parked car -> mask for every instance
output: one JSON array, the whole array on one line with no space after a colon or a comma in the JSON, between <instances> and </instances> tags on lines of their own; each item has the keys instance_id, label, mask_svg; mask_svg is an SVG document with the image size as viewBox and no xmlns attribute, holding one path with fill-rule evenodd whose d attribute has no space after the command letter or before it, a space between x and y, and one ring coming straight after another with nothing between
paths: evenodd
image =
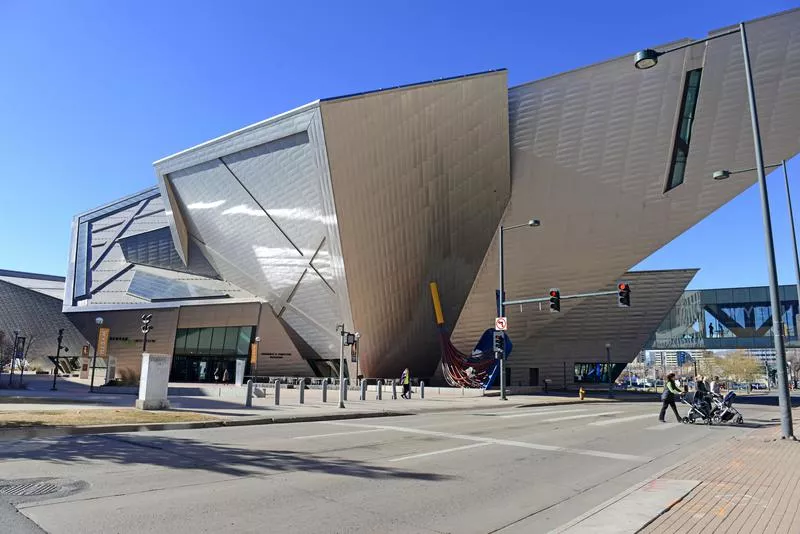
<instances>
[{"instance_id":1,"label":"parked car","mask_svg":"<svg viewBox=\"0 0 800 534\"><path fill-rule=\"evenodd\" d=\"M767 390L768 388L766 383L758 382L750 383L751 389L756 390Z\"/></svg>"}]
</instances>

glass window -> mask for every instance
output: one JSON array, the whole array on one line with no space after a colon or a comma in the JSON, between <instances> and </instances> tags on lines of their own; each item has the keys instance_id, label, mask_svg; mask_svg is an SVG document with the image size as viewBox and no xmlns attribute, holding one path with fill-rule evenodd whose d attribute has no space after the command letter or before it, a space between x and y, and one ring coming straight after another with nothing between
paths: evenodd
<instances>
[{"instance_id":1,"label":"glass window","mask_svg":"<svg viewBox=\"0 0 800 534\"><path fill-rule=\"evenodd\" d=\"M226 327L226 333L223 351L223 355L235 355L237 347L239 332L239 327Z\"/></svg>"},{"instance_id":2,"label":"glass window","mask_svg":"<svg viewBox=\"0 0 800 534\"><path fill-rule=\"evenodd\" d=\"M237 355L242 356L247 356L249 353L253 327L241 327L239 331L239 335L237 351Z\"/></svg>"},{"instance_id":3,"label":"glass window","mask_svg":"<svg viewBox=\"0 0 800 534\"><path fill-rule=\"evenodd\" d=\"M210 354L215 355L221 355L223 350L226 332L226 328L222 327L213 328L213 330L210 348Z\"/></svg>"},{"instance_id":4,"label":"glass window","mask_svg":"<svg viewBox=\"0 0 800 534\"><path fill-rule=\"evenodd\" d=\"M185 354L190 355L197 354L197 350L200 332L200 329L187 329L186 341Z\"/></svg>"},{"instance_id":5,"label":"glass window","mask_svg":"<svg viewBox=\"0 0 800 534\"><path fill-rule=\"evenodd\" d=\"M185 354L185 350L187 333L186 329L178 329L176 332L176 338L174 352L175 355L180 355Z\"/></svg>"},{"instance_id":6,"label":"glass window","mask_svg":"<svg viewBox=\"0 0 800 534\"><path fill-rule=\"evenodd\" d=\"M687 72L681 105L678 127L670 167L668 183L665 192L670 190L683 183L689 148L691 132L695 116L695 110L699 94L699 89L702 69L696 69Z\"/></svg>"},{"instance_id":7,"label":"glass window","mask_svg":"<svg viewBox=\"0 0 800 534\"><path fill-rule=\"evenodd\" d=\"M210 354L210 349L213 330L212 328L203 328L199 330L199 338L197 354L206 355Z\"/></svg>"}]
</instances>

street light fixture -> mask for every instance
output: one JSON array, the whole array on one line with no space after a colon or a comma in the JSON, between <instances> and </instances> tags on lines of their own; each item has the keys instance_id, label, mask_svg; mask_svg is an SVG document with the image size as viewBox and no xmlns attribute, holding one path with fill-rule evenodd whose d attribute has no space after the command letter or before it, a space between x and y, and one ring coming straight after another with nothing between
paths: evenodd
<instances>
[{"instance_id":1,"label":"street light fixture","mask_svg":"<svg viewBox=\"0 0 800 534\"><path fill-rule=\"evenodd\" d=\"M753 80L745 24L742 22L734 29L703 39L689 42L664 51L657 51L648 49L638 52L634 58L634 67L640 70L645 70L655 66L662 55L733 34L739 33L741 41L751 122L754 144L755 160L761 199L769 279L769 287L772 316L778 327L772 329L778 367L778 383L782 433L784 439L793 437L791 406L786 373L786 359L782 333L780 326L780 307L771 220L763 159L763 154ZM724 172L714 176L719 180L727 177Z\"/></svg>"},{"instance_id":2,"label":"street light fixture","mask_svg":"<svg viewBox=\"0 0 800 534\"><path fill-rule=\"evenodd\" d=\"M794 252L796 287L798 298L800 300L800 256L798 253L798 248L792 202L786 161L782 159L781 163L775 164L765 165L764 169L771 169L779 167L783 167L783 172L785 185L787 202ZM746 169L730 171L725 169L716 171L712 175L715 180L723 180L729 178L731 175L755 171L755 167L750 169ZM795 313L795 328L798 329L798 318L800 318L800 314Z\"/></svg>"},{"instance_id":3,"label":"street light fixture","mask_svg":"<svg viewBox=\"0 0 800 534\"><path fill-rule=\"evenodd\" d=\"M97 333L92 362L92 368L90 386L90 392L94 392L94 382L95 374L96 362L99 340L100 328L103 324L104 321L102 317L99 316L95 318L95 322L97 326Z\"/></svg>"},{"instance_id":4,"label":"street light fixture","mask_svg":"<svg viewBox=\"0 0 800 534\"><path fill-rule=\"evenodd\" d=\"M505 317L505 298L504 275L504 234L506 231L524 227L538 227L542 225L539 219L531 219L524 223L505 227L501 224L499 228L499 283L498 306L498 317ZM506 357L505 348L505 340L500 354L500 399L504 401L507 400L506 392L505 367L505 361Z\"/></svg>"}]
</instances>

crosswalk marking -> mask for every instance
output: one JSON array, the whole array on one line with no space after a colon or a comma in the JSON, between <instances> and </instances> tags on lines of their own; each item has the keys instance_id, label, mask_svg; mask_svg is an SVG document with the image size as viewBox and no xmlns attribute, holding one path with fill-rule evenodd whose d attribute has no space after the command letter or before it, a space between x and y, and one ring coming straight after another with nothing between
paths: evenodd
<instances>
[{"instance_id":1,"label":"crosswalk marking","mask_svg":"<svg viewBox=\"0 0 800 534\"><path fill-rule=\"evenodd\" d=\"M567 453L642 463L653 461L652 457L593 450L532 443L463 434L456 434L409 427L402 427L386 425L370 425L359 423L332 422L325 424L355 428L378 428L408 433L433 436L451 439L458 439L472 442L509 446L542 451Z\"/></svg>"},{"instance_id":2,"label":"crosswalk marking","mask_svg":"<svg viewBox=\"0 0 800 534\"><path fill-rule=\"evenodd\" d=\"M397 462L402 461L435 455L447 453L462 450L486 446L490 445L490 443L473 443L471 444L447 449L434 451L430 452L407 456L398 458L390 459L389 462Z\"/></svg>"},{"instance_id":3,"label":"crosswalk marking","mask_svg":"<svg viewBox=\"0 0 800 534\"><path fill-rule=\"evenodd\" d=\"M569 416L554 418L546 419L542 420L543 423L547 423L565 421L579 419L612 415L616 415L625 412L619 411L612 411L608 412L593 413L580 415Z\"/></svg>"},{"instance_id":4,"label":"crosswalk marking","mask_svg":"<svg viewBox=\"0 0 800 534\"><path fill-rule=\"evenodd\" d=\"M526 417L543 415L552 414L567 413L584 412L588 409L563 409L559 410L549 410L533 411L522 413L517 413L499 416L502 418L511 418Z\"/></svg>"},{"instance_id":5,"label":"crosswalk marking","mask_svg":"<svg viewBox=\"0 0 800 534\"><path fill-rule=\"evenodd\" d=\"M366 430L343 432L331 433L312 435L296 436L291 439L306 439L323 438L347 435L366 433L374 432L383 431L383 429L370 429Z\"/></svg>"},{"instance_id":6,"label":"crosswalk marking","mask_svg":"<svg viewBox=\"0 0 800 534\"><path fill-rule=\"evenodd\" d=\"M648 418L655 419L656 415L652 413L646 414L627 417L619 418L615 418L603 421L599 421L588 424L591 426L604 426L616 424Z\"/></svg>"}]
</instances>

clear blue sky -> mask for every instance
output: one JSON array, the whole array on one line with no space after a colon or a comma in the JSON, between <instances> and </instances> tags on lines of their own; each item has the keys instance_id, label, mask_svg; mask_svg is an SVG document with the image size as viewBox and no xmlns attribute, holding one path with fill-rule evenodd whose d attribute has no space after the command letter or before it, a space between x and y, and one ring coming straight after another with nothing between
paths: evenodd
<instances>
[{"instance_id":1,"label":"clear blue sky","mask_svg":"<svg viewBox=\"0 0 800 534\"><path fill-rule=\"evenodd\" d=\"M314 1L72 1L0 0L0 183L2 187L0 268L59 274L66 271L70 227L72 215L156 184L152 161L314 99L502 67L508 68L510 84L514 85L684 37L703 37L708 30L797 6L796 2L767 0L687 1L658 2L650 13L639 10L647 2L620 1L544 2L394 1L332 2ZM757 191L753 188L641 264L647 268L702 267L694 287L766 284L764 253ZM779 180L774 180L773 206L781 283L794 283L785 206ZM800 161L789 168L800 181Z\"/></svg>"}]
</instances>

